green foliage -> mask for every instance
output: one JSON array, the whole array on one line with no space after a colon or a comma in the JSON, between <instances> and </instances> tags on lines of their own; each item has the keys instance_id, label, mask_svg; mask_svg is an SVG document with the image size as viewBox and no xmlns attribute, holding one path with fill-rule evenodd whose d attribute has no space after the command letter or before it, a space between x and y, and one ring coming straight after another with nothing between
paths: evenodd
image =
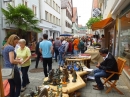
<instances>
[{"instance_id":1,"label":"green foliage","mask_svg":"<svg viewBox=\"0 0 130 97\"><path fill-rule=\"evenodd\" d=\"M21 30L23 32L31 31L36 32L41 32L41 29L37 27L37 25L39 21L39 20L36 19L34 14L32 10L24 5L22 4L23 5L19 4L18 6L14 7L9 4L7 8L7 10L2 8L2 11L4 15L5 16L7 21L6 23L10 25L10 24L14 24L19 31Z\"/></svg>"},{"instance_id":2,"label":"green foliage","mask_svg":"<svg viewBox=\"0 0 130 97\"><path fill-rule=\"evenodd\" d=\"M87 28L90 29L91 29L92 24L94 23L102 20L102 16L98 16L100 17L94 17L90 18L86 24Z\"/></svg>"}]
</instances>

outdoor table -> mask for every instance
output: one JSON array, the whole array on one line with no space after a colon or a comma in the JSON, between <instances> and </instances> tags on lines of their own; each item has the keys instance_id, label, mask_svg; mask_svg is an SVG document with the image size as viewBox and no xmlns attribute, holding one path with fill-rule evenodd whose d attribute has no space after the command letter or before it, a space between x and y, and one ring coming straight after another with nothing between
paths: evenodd
<instances>
[{"instance_id":1,"label":"outdoor table","mask_svg":"<svg viewBox=\"0 0 130 97\"><path fill-rule=\"evenodd\" d=\"M87 67L90 68L90 66L91 56L84 56L78 55L80 56L74 56L66 57L66 59L65 59L68 66L69 62L80 62Z\"/></svg>"},{"instance_id":2,"label":"outdoor table","mask_svg":"<svg viewBox=\"0 0 130 97\"><path fill-rule=\"evenodd\" d=\"M69 94L76 91L77 90L78 90L86 86L86 84L80 76L78 73L77 76L76 82L72 82L73 77L71 76L73 75L69 74L69 80L71 81L68 82L66 87L62 87L62 92L65 94ZM48 86L52 89L52 90L57 91L57 86L51 85ZM47 81L48 79L48 77L44 78L44 81ZM86 72L87 72L87 71L86 70Z\"/></svg>"},{"instance_id":3,"label":"outdoor table","mask_svg":"<svg viewBox=\"0 0 130 97\"><path fill-rule=\"evenodd\" d=\"M90 54L91 56L91 62L93 63L97 63L97 62L101 63L103 60L103 58L100 54L98 49L87 49L89 50L85 51L85 54Z\"/></svg>"}]
</instances>

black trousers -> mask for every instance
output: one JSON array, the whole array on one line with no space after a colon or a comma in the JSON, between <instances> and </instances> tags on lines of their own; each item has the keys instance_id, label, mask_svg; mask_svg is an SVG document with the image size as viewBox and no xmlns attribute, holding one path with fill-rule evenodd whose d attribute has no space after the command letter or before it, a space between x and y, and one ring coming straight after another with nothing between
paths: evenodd
<instances>
[{"instance_id":1,"label":"black trousers","mask_svg":"<svg viewBox=\"0 0 130 97\"><path fill-rule=\"evenodd\" d=\"M22 83L22 87L26 87L26 85L30 83L28 75L28 72L29 66L25 66L27 67L21 67L22 77L22 81L23 79Z\"/></svg>"},{"instance_id":2,"label":"black trousers","mask_svg":"<svg viewBox=\"0 0 130 97\"><path fill-rule=\"evenodd\" d=\"M39 61L41 56L40 52L38 55L37 53L36 63L35 68L39 67L38 66Z\"/></svg>"},{"instance_id":3,"label":"black trousers","mask_svg":"<svg viewBox=\"0 0 130 97\"><path fill-rule=\"evenodd\" d=\"M15 68L14 71L14 77L15 78L11 79L8 80L10 85L10 97L19 97L20 96L21 86L21 81L20 74L18 68Z\"/></svg>"},{"instance_id":4,"label":"black trousers","mask_svg":"<svg viewBox=\"0 0 130 97\"><path fill-rule=\"evenodd\" d=\"M52 69L52 57L51 58L43 58L43 68L44 68L44 75L45 75L45 77L48 77L48 73ZM47 66L48 66L48 69L47 69ZM48 70L48 71L47 71Z\"/></svg>"}]
</instances>

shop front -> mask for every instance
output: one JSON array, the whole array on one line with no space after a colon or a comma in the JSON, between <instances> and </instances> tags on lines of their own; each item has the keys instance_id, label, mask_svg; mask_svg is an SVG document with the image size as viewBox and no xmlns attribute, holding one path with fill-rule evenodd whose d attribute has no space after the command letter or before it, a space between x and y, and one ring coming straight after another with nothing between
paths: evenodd
<instances>
[{"instance_id":1,"label":"shop front","mask_svg":"<svg viewBox=\"0 0 130 97\"><path fill-rule=\"evenodd\" d=\"M115 38L117 33L115 32L117 32L116 29L116 20L112 19L114 18L109 17L109 18L103 20L95 23L92 25L92 30L94 31L100 29L104 29L103 32L104 30L105 42L105 48L108 48L110 52L114 55L115 55L115 48L116 38Z\"/></svg>"},{"instance_id":2,"label":"shop front","mask_svg":"<svg viewBox=\"0 0 130 97\"><path fill-rule=\"evenodd\" d=\"M56 37L59 37L61 32L61 26L59 26L55 24L49 23L51 22L43 21L41 25L42 28L43 26L43 33L41 33L37 36L43 36L41 34L45 33L49 35L48 36L49 40L51 38L53 38L55 41Z\"/></svg>"},{"instance_id":3,"label":"shop front","mask_svg":"<svg viewBox=\"0 0 130 97\"><path fill-rule=\"evenodd\" d=\"M130 3L127 7L126 5L126 9L125 7L121 12L119 16L120 20L120 28L119 43L119 56L125 58L127 61L126 66L125 64L124 70L125 74L130 78Z\"/></svg>"}]
</instances>

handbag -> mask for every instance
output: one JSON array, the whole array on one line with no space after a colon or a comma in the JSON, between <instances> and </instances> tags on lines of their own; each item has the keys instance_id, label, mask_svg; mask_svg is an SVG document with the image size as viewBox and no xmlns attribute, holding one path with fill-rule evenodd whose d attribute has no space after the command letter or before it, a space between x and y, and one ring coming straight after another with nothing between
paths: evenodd
<instances>
[{"instance_id":1,"label":"handbag","mask_svg":"<svg viewBox=\"0 0 130 97\"><path fill-rule=\"evenodd\" d=\"M2 79L13 79L14 77L14 67L12 68L3 68L1 69L2 75Z\"/></svg>"}]
</instances>

